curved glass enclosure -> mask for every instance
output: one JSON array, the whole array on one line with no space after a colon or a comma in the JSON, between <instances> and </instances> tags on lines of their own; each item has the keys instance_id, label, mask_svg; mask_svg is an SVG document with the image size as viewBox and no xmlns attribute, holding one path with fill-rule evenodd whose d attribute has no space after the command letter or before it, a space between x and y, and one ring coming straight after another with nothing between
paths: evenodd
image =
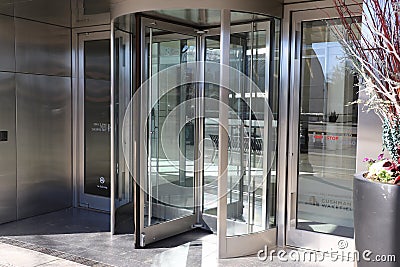
<instances>
[{"instance_id":1,"label":"curved glass enclosure","mask_svg":"<svg viewBox=\"0 0 400 267\"><path fill-rule=\"evenodd\" d=\"M267 244L276 245L276 171L278 112L279 50L280 26L278 19L264 15L226 10L192 9L177 9L140 12L117 17L113 23L113 162L113 189L114 232L119 233L135 233L136 247L144 247L153 242L198 227L218 233L220 257L238 256L253 253Z\"/></svg>"}]
</instances>

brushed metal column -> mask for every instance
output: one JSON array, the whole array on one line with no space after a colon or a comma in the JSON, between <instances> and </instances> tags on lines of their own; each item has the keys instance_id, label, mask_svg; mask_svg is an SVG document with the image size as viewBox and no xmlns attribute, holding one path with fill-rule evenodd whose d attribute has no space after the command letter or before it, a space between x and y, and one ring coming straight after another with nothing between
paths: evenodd
<instances>
[{"instance_id":1,"label":"brushed metal column","mask_svg":"<svg viewBox=\"0 0 400 267\"><path fill-rule=\"evenodd\" d=\"M219 258L223 258L226 257L227 243L226 239L227 233L227 190L228 168L228 131L229 123L228 118L229 112L228 108L229 102L229 68L228 70L230 54L230 22L231 14L230 10L224 9L221 12L221 24L220 53L221 57L220 66L220 82L219 105L219 146L218 187L217 222L218 250Z\"/></svg>"}]
</instances>

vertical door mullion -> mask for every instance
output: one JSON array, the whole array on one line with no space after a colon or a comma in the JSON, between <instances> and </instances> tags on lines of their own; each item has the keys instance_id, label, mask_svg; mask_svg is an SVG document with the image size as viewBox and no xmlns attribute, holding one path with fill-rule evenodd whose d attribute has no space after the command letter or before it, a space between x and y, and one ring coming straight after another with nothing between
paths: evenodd
<instances>
[{"instance_id":1,"label":"vertical door mullion","mask_svg":"<svg viewBox=\"0 0 400 267\"><path fill-rule=\"evenodd\" d=\"M115 82L114 80L115 76L115 71L114 73L115 66L114 57L115 35L113 30L111 30L110 48L111 70L111 78L110 76L111 84L111 102L110 113L111 135L111 148L110 146L111 154L111 159L110 166L111 166L110 181L110 230L113 235L115 231L115 193L114 188L115 180L118 180L117 167L118 162L118 158L115 154L115 143L114 143L116 136L115 126L117 125L115 122L115 113L114 106L115 94L114 90ZM112 20L111 25L111 29L114 29L114 23Z\"/></svg>"},{"instance_id":2,"label":"vertical door mullion","mask_svg":"<svg viewBox=\"0 0 400 267\"><path fill-rule=\"evenodd\" d=\"M204 93L205 83L204 85L205 77L205 38L203 35L199 35L196 40L196 54L197 64L196 69L198 77L199 82L195 85L196 91L195 97L196 97L195 106L196 113L195 116L195 128L194 138L195 142L194 147L195 153L194 166L195 170L194 177L194 193L195 205L196 223L200 224L202 219L203 201L204 172L203 170L204 166L204 144L200 145L201 141L204 140Z\"/></svg>"},{"instance_id":3,"label":"vertical door mullion","mask_svg":"<svg viewBox=\"0 0 400 267\"><path fill-rule=\"evenodd\" d=\"M148 93L148 106L147 113L150 116L146 116L148 119L148 140L149 138L148 145L148 165L147 178L148 200L148 226L152 225L151 224L152 212L152 194L153 196L152 187L152 161L153 139L155 135L157 139L156 126L156 119L154 119L154 127L153 129L152 114L152 100L153 94L152 89L153 91L152 76L152 55L153 35L152 28L149 28L149 39L148 60L149 64L148 69L148 84L149 88ZM158 115L154 112L154 118ZM156 156L158 159L157 155Z\"/></svg>"},{"instance_id":4,"label":"vertical door mullion","mask_svg":"<svg viewBox=\"0 0 400 267\"><path fill-rule=\"evenodd\" d=\"M228 118L229 92L228 90L229 86L229 70L227 69L229 65L230 37L230 10L224 9L221 12L220 56L221 54L220 67L220 84L219 117L219 138L218 185L217 228L219 258L223 258L227 256L227 196L228 161L228 132L229 122Z\"/></svg>"},{"instance_id":5,"label":"vertical door mullion","mask_svg":"<svg viewBox=\"0 0 400 267\"><path fill-rule=\"evenodd\" d=\"M264 117L263 150L263 182L262 186L263 190L262 201L262 226L265 230L270 228L270 217L273 206L272 199L270 199L271 177L272 168L271 157L271 148L274 148L271 144L272 136L270 136L270 129L272 129L272 122L273 118L272 109L269 104L271 103L270 98L270 92L272 87L274 75L273 76L274 71L273 67L274 53L273 49L270 48L274 46L274 39L273 35L275 34L273 23L273 20L267 22L265 33L266 31L266 37L265 70L265 79L264 102Z\"/></svg>"},{"instance_id":6,"label":"vertical door mullion","mask_svg":"<svg viewBox=\"0 0 400 267\"><path fill-rule=\"evenodd\" d=\"M148 110L148 103L147 105L148 97L148 88L139 87L140 99L140 127L138 127L139 136L139 151L140 155L138 158L139 162L139 172L136 181L140 182L137 187L137 202L135 208L139 210L137 217L137 223L140 225L135 225L136 233L136 240L140 242L135 246L140 247L144 247L145 243L144 236L143 236L145 225L144 227L145 219L145 209L144 205L145 199L145 190L142 188L146 185L147 171L147 160L142 159L147 159L146 155L148 140L146 132L146 121ZM145 27L142 21L139 17L140 26L137 28L140 29L140 40L141 38L140 46L140 59L141 73L141 77L140 81L138 85L142 85L146 79L146 41ZM133 115L132 119L136 117Z\"/></svg>"},{"instance_id":7,"label":"vertical door mullion","mask_svg":"<svg viewBox=\"0 0 400 267\"><path fill-rule=\"evenodd\" d=\"M84 153L84 144L85 146L84 137L84 79L84 38L83 34L78 34L79 46L78 75L78 86L81 90L78 90L78 119L79 139L78 137L79 143L79 154L82 160L81 159L82 164L80 164L79 169L79 189L78 202L78 206L80 206L84 197L84 174L85 176L84 167L84 162L85 158Z\"/></svg>"},{"instance_id":8,"label":"vertical door mullion","mask_svg":"<svg viewBox=\"0 0 400 267\"><path fill-rule=\"evenodd\" d=\"M248 204L247 202L248 208L247 229L248 233L252 233L253 219L252 221L253 214L252 207L251 202L252 204L252 196L254 193L251 192L255 189L252 186L251 172L252 168L251 164L252 160L251 148L252 128L252 93L253 93L252 89L253 85L254 59L254 30L255 30L254 26L254 22L251 23L250 38L250 59L249 80L250 84L249 85L249 99L248 106L249 112L248 117L249 115L248 121L249 125L248 126L248 151L247 160L248 158L247 165L248 165L247 172L247 192L248 200L247 198Z\"/></svg>"}]
</instances>

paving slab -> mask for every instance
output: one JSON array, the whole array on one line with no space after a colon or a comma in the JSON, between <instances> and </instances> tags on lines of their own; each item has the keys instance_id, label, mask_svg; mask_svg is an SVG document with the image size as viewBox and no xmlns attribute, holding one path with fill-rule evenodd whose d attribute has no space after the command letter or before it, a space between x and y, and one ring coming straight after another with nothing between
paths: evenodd
<instances>
[{"instance_id":1,"label":"paving slab","mask_svg":"<svg viewBox=\"0 0 400 267\"><path fill-rule=\"evenodd\" d=\"M24 267L47 266L51 266L58 267L56 266L75 267L80 267L85 265L80 264L63 259L48 255L38 252L27 249L14 246L6 244L0 243L0 267Z\"/></svg>"}]
</instances>

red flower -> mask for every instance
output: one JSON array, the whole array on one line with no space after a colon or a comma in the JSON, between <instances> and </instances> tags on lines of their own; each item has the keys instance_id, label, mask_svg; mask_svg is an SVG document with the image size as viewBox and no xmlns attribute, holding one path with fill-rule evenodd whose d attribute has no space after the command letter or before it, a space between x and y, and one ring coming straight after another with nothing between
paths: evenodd
<instances>
[{"instance_id":1,"label":"red flower","mask_svg":"<svg viewBox=\"0 0 400 267\"><path fill-rule=\"evenodd\" d=\"M382 166L385 170L390 171L395 171L397 170L397 166L394 162L390 161L386 161Z\"/></svg>"},{"instance_id":2,"label":"red flower","mask_svg":"<svg viewBox=\"0 0 400 267\"><path fill-rule=\"evenodd\" d=\"M394 182L394 184L398 184L400 181L400 175L398 176L397 176Z\"/></svg>"}]
</instances>

